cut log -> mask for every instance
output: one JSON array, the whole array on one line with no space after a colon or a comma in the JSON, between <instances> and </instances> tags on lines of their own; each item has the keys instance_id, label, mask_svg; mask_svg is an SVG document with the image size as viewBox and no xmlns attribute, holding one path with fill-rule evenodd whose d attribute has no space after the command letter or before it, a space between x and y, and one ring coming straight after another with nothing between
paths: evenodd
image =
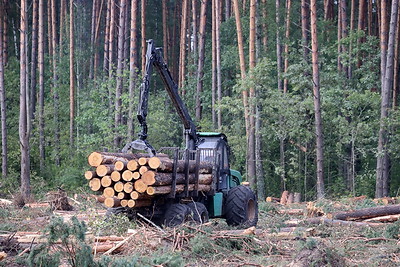
<instances>
[{"instance_id":1,"label":"cut log","mask_svg":"<svg viewBox=\"0 0 400 267\"><path fill-rule=\"evenodd\" d=\"M173 160L172 160L168 158L164 158L158 157L159 162L154 158L149 159L149 167L160 172L164 172L171 173L173 170ZM212 173L212 163L203 161L199 163L199 173ZM177 173L181 173L185 171L185 160L178 160L177 163ZM190 160L189 162L188 169L189 167L189 172L192 173L196 171L196 161L194 160Z\"/></svg>"},{"instance_id":2,"label":"cut log","mask_svg":"<svg viewBox=\"0 0 400 267\"><path fill-rule=\"evenodd\" d=\"M117 207L121 206L120 201L119 199L114 197L109 197L111 198L106 198L104 202L104 205L109 208L116 207Z\"/></svg>"},{"instance_id":3,"label":"cut log","mask_svg":"<svg viewBox=\"0 0 400 267\"><path fill-rule=\"evenodd\" d=\"M110 175L114 170L114 165L100 165L96 168L96 172L98 176L102 177L108 175Z\"/></svg>"},{"instance_id":4,"label":"cut log","mask_svg":"<svg viewBox=\"0 0 400 267\"><path fill-rule=\"evenodd\" d=\"M132 173L132 178L136 180L138 180L141 176L139 172L137 171L136 171Z\"/></svg>"},{"instance_id":5,"label":"cut log","mask_svg":"<svg viewBox=\"0 0 400 267\"><path fill-rule=\"evenodd\" d=\"M366 208L353 211L347 212L336 213L334 216L334 219L343 220L349 220L353 221L362 220L370 218L384 216L389 215L400 214L400 205L392 205L388 206L382 206L370 208Z\"/></svg>"},{"instance_id":6,"label":"cut log","mask_svg":"<svg viewBox=\"0 0 400 267\"><path fill-rule=\"evenodd\" d=\"M294 203L300 203L301 201L301 193L295 192L294 195Z\"/></svg>"},{"instance_id":7,"label":"cut log","mask_svg":"<svg viewBox=\"0 0 400 267\"><path fill-rule=\"evenodd\" d=\"M101 178L101 184L103 187L107 187L111 186L112 182L111 177L109 176L105 176Z\"/></svg>"},{"instance_id":8,"label":"cut log","mask_svg":"<svg viewBox=\"0 0 400 267\"><path fill-rule=\"evenodd\" d=\"M142 157L138 159L138 161L139 165L143 166L147 164L148 160L148 158L144 157Z\"/></svg>"},{"instance_id":9,"label":"cut log","mask_svg":"<svg viewBox=\"0 0 400 267\"><path fill-rule=\"evenodd\" d=\"M278 210L279 215L280 214L295 215L303 215L307 212L303 209L281 209L283 210Z\"/></svg>"},{"instance_id":10,"label":"cut log","mask_svg":"<svg viewBox=\"0 0 400 267\"><path fill-rule=\"evenodd\" d=\"M156 173L153 171L149 171L151 170L144 172L141 177L142 181L147 185L152 185L156 183L156 178L155 180Z\"/></svg>"},{"instance_id":11,"label":"cut log","mask_svg":"<svg viewBox=\"0 0 400 267\"><path fill-rule=\"evenodd\" d=\"M140 178L139 180L135 181L134 186L134 188L137 192L142 193L146 192L147 186Z\"/></svg>"},{"instance_id":12,"label":"cut log","mask_svg":"<svg viewBox=\"0 0 400 267\"><path fill-rule=\"evenodd\" d=\"M101 180L98 178L94 178L90 180L89 183L89 187L90 187L92 191L99 191L101 187Z\"/></svg>"},{"instance_id":13,"label":"cut log","mask_svg":"<svg viewBox=\"0 0 400 267\"><path fill-rule=\"evenodd\" d=\"M115 182L116 182L120 181L121 177L121 173L118 171L113 171L110 176L111 176L111 179Z\"/></svg>"},{"instance_id":14,"label":"cut log","mask_svg":"<svg viewBox=\"0 0 400 267\"><path fill-rule=\"evenodd\" d=\"M125 238L118 236L112 235L110 236L96 236L94 239L95 242L99 242L116 241L121 241Z\"/></svg>"},{"instance_id":15,"label":"cut log","mask_svg":"<svg viewBox=\"0 0 400 267\"><path fill-rule=\"evenodd\" d=\"M129 194L133 191L134 187L132 183L133 182L128 182L124 184L123 191Z\"/></svg>"},{"instance_id":16,"label":"cut log","mask_svg":"<svg viewBox=\"0 0 400 267\"><path fill-rule=\"evenodd\" d=\"M157 157L152 157L148 159L148 164L151 169L158 169L161 165L161 160Z\"/></svg>"},{"instance_id":17,"label":"cut log","mask_svg":"<svg viewBox=\"0 0 400 267\"><path fill-rule=\"evenodd\" d=\"M141 174L141 175L149 170L148 169L146 166L141 166L139 169L139 174Z\"/></svg>"},{"instance_id":18,"label":"cut log","mask_svg":"<svg viewBox=\"0 0 400 267\"><path fill-rule=\"evenodd\" d=\"M122 192L124 188L124 183L120 182L117 182L114 186L114 190L117 192Z\"/></svg>"},{"instance_id":19,"label":"cut log","mask_svg":"<svg viewBox=\"0 0 400 267\"><path fill-rule=\"evenodd\" d=\"M280 198L272 197L267 197L266 200L266 202L270 202L279 203L280 202Z\"/></svg>"},{"instance_id":20,"label":"cut log","mask_svg":"<svg viewBox=\"0 0 400 267\"><path fill-rule=\"evenodd\" d=\"M135 200L150 199L153 197L145 193L139 193L136 191L132 191L130 194L131 199Z\"/></svg>"},{"instance_id":21,"label":"cut log","mask_svg":"<svg viewBox=\"0 0 400 267\"><path fill-rule=\"evenodd\" d=\"M133 208L135 205L135 200L130 199L129 201L128 199L127 205L129 208Z\"/></svg>"},{"instance_id":22,"label":"cut log","mask_svg":"<svg viewBox=\"0 0 400 267\"><path fill-rule=\"evenodd\" d=\"M317 217L319 218L310 218L304 221L305 223L314 224L322 224L334 226L347 226L366 227L380 226L384 225L382 223L362 222L349 221L341 220L330 219L322 217Z\"/></svg>"},{"instance_id":23,"label":"cut log","mask_svg":"<svg viewBox=\"0 0 400 267\"><path fill-rule=\"evenodd\" d=\"M106 198L115 196L115 192L113 188L112 187L108 187L104 189L103 192L103 196L106 197Z\"/></svg>"},{"instance_id":24,"label":"cut log","mask_svg":"<svg viewBox=\"0 0 400 267\"><path fill-rule=\"evenodd\" d=\"M121 206L123 207L127 207L128 203L128 200L126 199L122 199L120 202Z\"/></svg>"},{"instance_id":25,"label":"cut log","mask_svg":"<svg viewBox=\"0 0 400 267\"><path fill-rule=\"evenodd\" d=\"M287 201L289 192L287 191L283 191L281 196L280 203L280 204L285 205L287 204Z\"/></svg>"},{"instance_id":26,"label":"cut log","mask_svg":"<svg viewBox=\"0 0 400 267\"><path fill-rule=\"evenodd\" d=\"M121 171L125 170L128 162L129 161L119 160L115 162L114 165L115 166L115 170L120 171Z\"/></svg>"},{"instance_id":27,"label":"cut log","mask_svg":"<svg viewBox=\"0 0 400 267\"><path fill-rule=\"evenodd\" d=\"M111 164L119 160L124 160L128 161L137 157L133 154L121 153L100 152L99 152L94 152L90 154L88 158L88 162L90 166L96 167L103 164Z\"/></svg>"},{"instance_id":28,"label":"cut log","mask_svg":"<svg viewBox=\"0 0 400 267\"><path fill-rule=\"evenodd\" d=\"M117 194L117 198L121 200L123 199L127 199L129 196L129 194L127 194L124 192L120 192Z\"/></svg>"},{"instance_id":29,"label":"cut log","mask_svg":"<svg viewBox=\"0 0 400 267\"><path fill-rule=\"evenodd\" d=\"M106 197L103 195L98 196L94 195L93 195L99 203L104 203Z\"/></svg>"},{"instance_id":30,"label":"cut log","mask_svg":"<svg viewBox=\"0 0 400 267\"><path fill-rule=\"evenodd\" d=\"M89 180L93 178L97 177L97 175L95 171L86 171L84 175L87 180Z\"/></svg>"},{"instance_id":31,"label":"cut log","mask_svg":"<svg viewBox=\"0 0 400 267\"><path fill-rule=\"evenodd\" d=\"M172 188L171 186L149 186L146 190L147 194L150 195L155 195L168 194L171 192ZM211 186L209 185L207 185L199 184L198 190L203 192L207 192L211 190ZM177 185L176 186L176 192L179 193L183 192L185 187L185 185L181 184ZM195 187L194 184L190 184L188 190L189 191L193 191Z\"/></svg>"},{"instance_id":32,"label":"cut log","mask_svg":"<svg viewBox=\"0 0 400 267\"><path fill-rule=\"evenodd\" d=\"M172 174L170 173L155 173L155 182L151 183L152 178L145 181L144 182L149 185L161 186L166 185L170 185L172 182ZM212 182L212 175L210 174L199 174L199 184L211 184ZM180 184L185 183L185 175L182 173L177 173L176 178L176 184ZM195 174L190 174L189 177L189 183L194 183L195 181Z\"/></svg>"},{"instance_id":33,"label":"cut log","mask_svg":"<svg viewBox=\"0 0 400 267\"><path fill-rule=\"evenodd\" d=\"M127 164L127 169L131 171L135 171L137 170L139 165L137 161L133 159L134 160L130 160Z\"/></svg>"},{"instance_id":34,"label":"cut log","mask_svg":"<svg viewBox=\"0 0 400 267\"><path fill-rule=\"evenodd\" d=\"M115 244L98 244L92 248L92 253L103 253L108 251L113 248L114 248ZM115 249L114 252L118 252L122 251L123 247L119 247L116 251Z\"/></svg>"},{"instance_id":35,"label":"cut log","mask_svg":"<svg viewBox=\"0 0 400 267\"><path fill-rule=\"evenodd\" d=\"M294 193L289 193L287 200L287 204L292 204L294 201Z\"/></svg>"},{"instance_id":36,"label":"cut log","mask_svg":"<svg viewBox=\"0 0 400 267\"><path fill-rule=\"evenodd\" d=\"M129 170L127 170L123 172L122 175L122 179L125 181L131 181L133 177L132 174L133 173Z\"/></svg>"},{"instance_id":37,"label":"cut log","mask_svg":"<svg viewBox=\"0 0 400 267\"><path fill-rule=\"evenodd\" d=\"M389 215L376 217L364 220L364 222L394 222L399 220L400 218L400 214L396 214L394 215Z\"/></svg>"}]
</instances>

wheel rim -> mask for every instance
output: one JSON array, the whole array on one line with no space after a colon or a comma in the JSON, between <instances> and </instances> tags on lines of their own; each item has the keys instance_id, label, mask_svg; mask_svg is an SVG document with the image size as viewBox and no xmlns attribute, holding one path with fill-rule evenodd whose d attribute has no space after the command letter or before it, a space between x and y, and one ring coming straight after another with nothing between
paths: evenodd
<instances>
[{"instance_id":1,"label":"wheel rim","mask_svg":"<svg viewBox=\"0 0 400 267\"><path fill-rule=\"evenodd\" d=\"M254 200L252 199L250 199L247 204L247 219L250 221L254 220L256 215L255 216L256 205Z\"/></svg>"}]
</instances>

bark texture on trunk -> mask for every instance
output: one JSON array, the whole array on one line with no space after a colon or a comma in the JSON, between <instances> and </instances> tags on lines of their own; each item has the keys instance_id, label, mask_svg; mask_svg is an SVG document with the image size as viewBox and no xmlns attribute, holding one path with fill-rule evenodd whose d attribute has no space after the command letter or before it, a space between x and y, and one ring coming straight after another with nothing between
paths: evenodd
<instances>
[{"instance_id":1,"label":"bark texture on trunk","mask_svg":"<svg viewBox=\"0 0 400 267\"><path fill-rule=\"evenodd\" d=\"M320 199L324 198L325 194L324 187L324 172L323 161L324 163L323 154L323 133L322 124L321 109L320 86L319 70L318 61L318 53L317 26L317 15L316 0L310 0L311 24L311 29L312 51L312 58L313 80L313 95L314 101L315 123L316 145L317 176L317 198Z\"/></svg>"}]
</instances>

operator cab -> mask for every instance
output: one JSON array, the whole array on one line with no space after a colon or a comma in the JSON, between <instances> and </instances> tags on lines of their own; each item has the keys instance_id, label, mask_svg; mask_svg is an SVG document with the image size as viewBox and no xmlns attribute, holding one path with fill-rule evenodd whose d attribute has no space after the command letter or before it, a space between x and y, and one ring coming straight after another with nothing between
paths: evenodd
<instances>
[{"instance_id":1,"label":"operator cab","mask_svg":"<svg viewBox=\"0 0 400 267\"><path fill-rule=\"evenodd\" d=\"M231 186L231 173L229 161L229 156L230 152L226 137L223 133L206 132L204 133L198 133L199 140L198 147L200 151L200 160L209 162L216 163L215 166L219 166L219 179L217 183L217 191L222 191L229 190Z\"/></svg>"}]
</instances>

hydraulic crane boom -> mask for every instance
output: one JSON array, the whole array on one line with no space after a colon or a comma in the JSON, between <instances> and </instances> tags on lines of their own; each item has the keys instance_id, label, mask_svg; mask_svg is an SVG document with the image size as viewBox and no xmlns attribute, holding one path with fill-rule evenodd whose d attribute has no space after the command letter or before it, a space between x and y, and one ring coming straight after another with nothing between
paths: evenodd
<instances>
[{"instance_id":1,"label":"hydraulic crane boom","mask_svg":"<svg viewBox=\"0 0 400 267\"><path fill-rule=\"evenodd\" d=\"M170 98L185 128L186 144L186 148L192 150L196 149L198 139L196 127L187 110L186 106L179 95L177 84L174 81L166 63L163 58L161 48L156 48L152 39L147 41L148 45L146 55L146 61L145 70L142 83L140 87L139 104L138 103L137 117L142 129L139 134L139 138L131 143L126 145L122 151L126 151L131 148L139 150L144 150L151 154L155 155L155 149L147 142L147 121L146 121L148 110L148 104L150 84L150 79L153 71L153 67L155 67L160 75Z\"/></svg>"}]
</instances>

